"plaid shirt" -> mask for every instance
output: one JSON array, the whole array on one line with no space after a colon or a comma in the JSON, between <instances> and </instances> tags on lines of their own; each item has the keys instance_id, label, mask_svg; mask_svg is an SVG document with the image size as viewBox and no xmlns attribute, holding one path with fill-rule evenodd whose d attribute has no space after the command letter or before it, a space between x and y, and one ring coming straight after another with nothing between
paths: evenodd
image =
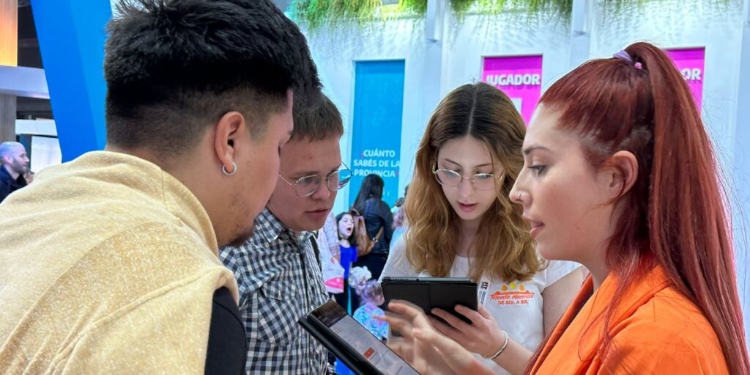
<instances>
[{"instance_id":1,"label":"plaid shirt","mask_svg":"<svg viewBox=\"0 0 750 375\"><path fill-rule=\"evenodd\" d=\"M325 374L327 365L327 351L297 323L299 319L328 300L321 274L310 240L312 233L304 232L298 236L279 221L267 208L255 219L254 235L240 247L225 247L220 250L220 259L234 273L239 289L239 309L245 324L248 343L248 355L246 367L248 374Z\"/></svg>"}]
</instances>

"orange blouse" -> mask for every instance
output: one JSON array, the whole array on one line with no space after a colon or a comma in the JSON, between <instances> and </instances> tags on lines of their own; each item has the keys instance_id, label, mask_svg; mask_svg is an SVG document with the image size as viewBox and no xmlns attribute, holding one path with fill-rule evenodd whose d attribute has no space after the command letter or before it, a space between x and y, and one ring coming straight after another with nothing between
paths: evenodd
<instances>
[{"instance_id":1,"label":"orange blouse","mask_svg":"<svg viewBox=\"0 0 750 375\"><path fill-rule=\"evenodd\" d=\"M610 346L607 352L600 354L598 350L602 342L604 319L603 313L610 303L616 288L616 277L611 273L592 296L593 284L589 276L582 289L551 334L530 374L580 375L603 374L728 374L728 368L718 339L710 323L695 305L671 286L665 273L661 267L656 267L630 287L618 303L610 319L608 333L611 338Z\"/></svg>"}]
</instances>

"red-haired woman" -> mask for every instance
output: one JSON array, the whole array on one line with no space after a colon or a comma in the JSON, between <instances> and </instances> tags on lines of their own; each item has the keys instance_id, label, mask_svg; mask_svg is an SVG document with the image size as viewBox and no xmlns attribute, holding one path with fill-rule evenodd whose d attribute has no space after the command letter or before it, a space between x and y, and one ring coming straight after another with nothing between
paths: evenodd
<instances>
[{"instance_id":1,"label":"red-haired woman","mask_svg":"<svg viewBox=\"0 0 750 375\"><path fill-rule=\"evenodd\" d=\"M527 374L750 374L750 368L737 289L732 247L714 152L686 83L664 52L647 43L635 43L611 58L588 61L553 84L541 99L523 143L524 166L509 197L522 206L540 253L548 259L570 259L584 264L591 273L582 290L529 363ZM432 329L421 312L405 303L391 303L390 324L404 336L390 344L423 371L431 373L490 373L461 347Z\"/></svg>"}]
</instances>

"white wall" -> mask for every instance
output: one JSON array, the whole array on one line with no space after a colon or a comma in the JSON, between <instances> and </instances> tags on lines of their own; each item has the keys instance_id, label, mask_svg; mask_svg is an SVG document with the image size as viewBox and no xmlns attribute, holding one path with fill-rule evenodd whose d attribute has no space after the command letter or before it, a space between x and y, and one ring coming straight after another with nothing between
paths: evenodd
<instances>
[{"instance_id":1,"label":"white wall","mask_svg":"<svg viewBox=\"0 0 750 375\"><path fill-rule=\"evenodd\" d=\"M734 150L733 142L736 120L734 115L736 112L741 39L742 35L742 3L730 3L729 8L715 4L706 6L707 1L693 0L666 0L648 3L638 11L615 17L606 15L603 8L592 31L591 48L591 57L607 57L636 41L646 41L663 48L697 47L705 46L705 62L702 115L725 168L730 168Z\"/></svg>"},{"instance_id":2,"label":"white wall","mask_svg":"<svg viewBox=\"0 0 750 375\"><path fill-rule=\"evenodd\" d=\"M447 17L445 34L446 38L444 76L441 88L442 95L449 93L453 88L468 83L481 81L482 58L488 56L543 55L542 89L544 90L557 79L569 71L567 61L570 53L569 36L566 26L547 16L529 18L523 13L510 13L497 15L483 15L469 14L461 21L451 14Z\"/></svg>"},{"instance_id":3,"label":"white wall","mask_svg":"<svg viewBox=\"0 0 750 375\"><path fill-rule=\"evenodd\" d=\"M750 220L750 172L750 154L746 151L750 143L750 130L747 125L750 120L750 0L744 0L743 20L741 25L742 35L739 75L737 81L738 88L736 118L734 136L735 140L734 157L734 164L730 169L734 185L732 199L734 203L733 212L733 218L737 267L738 271L738 282L740 289L740 297L743 301L743 305L746 339L750 339L750 246L748 231ZM750 340L747 345L750 349Z\"/></svg>"}]
</instances>

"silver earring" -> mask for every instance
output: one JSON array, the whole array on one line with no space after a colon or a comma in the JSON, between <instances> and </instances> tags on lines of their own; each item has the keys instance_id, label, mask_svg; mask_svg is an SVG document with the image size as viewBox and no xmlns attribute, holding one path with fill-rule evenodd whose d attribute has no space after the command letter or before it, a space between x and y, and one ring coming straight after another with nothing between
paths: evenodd
<instances>
[{"instance_id":1,"label":"silver earring","mask_svg":"<svg viewBox=\"0 0 750 375\"><path fill-rule=\"evenodd\" d=\"M221 168L222 172L225 176L232 176L236 174L238 168L236 163L233 160L232 162L232 166L233 168L231 172L228 172L223 164L222 164Z\"/></svg>"}]
</instances>

